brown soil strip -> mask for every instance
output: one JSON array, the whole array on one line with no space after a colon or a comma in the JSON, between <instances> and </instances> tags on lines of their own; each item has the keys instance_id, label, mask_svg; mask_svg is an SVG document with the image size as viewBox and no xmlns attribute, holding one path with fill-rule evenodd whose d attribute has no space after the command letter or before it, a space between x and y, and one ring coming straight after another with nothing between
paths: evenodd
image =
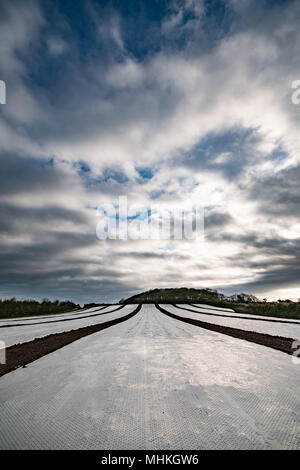
<instances>
[{"instance_id":1,"label":"brown soil strip","mask_svg":"<svg viewBox=\"0 0 300 470\"><path fill-rule=\"evenodd\" d=\"M125 304L124 304L112 310L106 312L100 313L94 313L90 315L78 316L77 318L77 316L73 318L66 318L55 320L51 320L42 322L26 323L8 324L0 325L0 328L6 328L24 326L35 325L51 323L63 322L89 318L97 316L104 315L108 313L111 313L121 309L124 308ZM103 309L104 308L100 308L100 309L94 311L97 312Z\"/></svg>"},{"instance_id":2,"label":"brown soil strip","mask_svg":"<svg viewBox=\"0 0 300 470\"><path fill-rule=\"evenodd\" d=\"M156 308L162 312L170 317L202 328L208 330L213 331L240 339L244 340L265 346L278 350L291 355L294 351L292 348L292 344L294 339L275 336L243 330L235 328L218 325L213 324L189 318L185 318L169 312L163 308L156 304Z\"/></svg>"},{"instance_id":3,"label":"brown soil strip","mask_svg":"<svg viewBox=\"0 0 300 470\"><path fill-rule=\"evenodd\" d=\"M196 307L200 309L198 310L193 310L185 307L181 307L177 304L170 304L179 309L180 309L193 312L194 313L198 313L200 314L213 316L226 318L243 319L253 321L263 321L267 322L280 323L296 325L300 324L300 322L291 321L287 320L278 320L261 318L240 316L228 315L226 315L211 313L204 312L200 311L201 307Z\"/></svg>"},{"instance_id":4,"label":"brown soil strip","mask_svg":"<svg viewBox=\"0 0 300 470\"><path fill-rule=\"evenodd\" d=\"M69 331L50 335L27 342L11 346L6 349L6 364L0 364L0 377L7 373L34 361L79 339L105 329L129 319L139 312L141 305L137 305L139 306L132 312L122 317L99 324L89 326Z\"/></svg>"}]
</instances>

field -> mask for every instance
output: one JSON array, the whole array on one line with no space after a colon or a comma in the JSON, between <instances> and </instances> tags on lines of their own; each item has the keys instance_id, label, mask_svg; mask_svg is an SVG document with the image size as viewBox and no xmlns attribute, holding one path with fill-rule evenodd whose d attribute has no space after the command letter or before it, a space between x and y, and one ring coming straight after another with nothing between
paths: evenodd
<instances>
[{"instance_id":1,"label":"field","mask_svg":"<svg viewBox=\"0 0 300 470\"><path fill-rule=\"evenodd\" d=\"M292 340L300 338L300 321L247 316L228 309L220 309L202 305L158 305L115 305L44 317L29 317L0 321L0 339L5 341L7 346L7 365L0 365L0 449L300 449L300 400L298 391L300 384L299 366L293 359ZM279 340L287 349L276 348ZM269 340L264 344L258 343L265 338Z\"/></svg>"}]
</instances>

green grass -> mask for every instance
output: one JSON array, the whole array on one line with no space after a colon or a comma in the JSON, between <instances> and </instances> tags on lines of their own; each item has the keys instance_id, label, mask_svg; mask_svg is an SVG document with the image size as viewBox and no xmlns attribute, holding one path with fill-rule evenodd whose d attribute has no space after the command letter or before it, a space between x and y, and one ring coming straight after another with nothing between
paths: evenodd
<instances>
[{"instance_id":1,"label":"green grass","mask_svg":"<svg viewBox=\"0 0 300 470\"><path fill-rule=\"evenodd\" d=\"M53 301L45 300L41 302L30 300L19 301L15 299L9 299L7 300L0 300L0 319L13 318L32 316L54 315L73 311L81 308L81 306L69 301Z\"/></svg>"}]
</instances>

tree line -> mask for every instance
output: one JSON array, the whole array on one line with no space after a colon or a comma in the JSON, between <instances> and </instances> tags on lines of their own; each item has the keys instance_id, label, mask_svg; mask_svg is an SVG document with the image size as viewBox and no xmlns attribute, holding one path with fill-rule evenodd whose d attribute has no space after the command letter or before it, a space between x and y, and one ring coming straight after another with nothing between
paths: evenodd
<instances>
[{"instance_id":1,"label":"tree line","mask_svg":"<svg viewBox=\"0 0 300 470\"><path fill-rule=\"evenodd\" d=\"M17 300L14 298L9 299L0 300L0 318L14 317L32 315L37 315L50 314L61 313L70 311L81 308L79 304L75 304L74 302L70 301L58 301L60 300L50 301L49 299L45 299L41 301L31 300Z\"/></svg>"}]
</instances>

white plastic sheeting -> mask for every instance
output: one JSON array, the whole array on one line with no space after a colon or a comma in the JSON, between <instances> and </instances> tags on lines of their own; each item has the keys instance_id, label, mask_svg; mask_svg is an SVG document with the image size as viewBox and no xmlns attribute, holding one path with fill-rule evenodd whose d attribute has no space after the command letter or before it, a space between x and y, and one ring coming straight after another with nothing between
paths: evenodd
<instances>
[{"instance_id":1,"label":"white plastic sheeting","mask_svg":"<svg viewBox=\"0 0 300 470\"><path fill-rule=\"evenodd\" d=\"M229 309L218 308L207 305L201 304L177 304L181 307L185 307L209 313L239 317L245 317L251 319L251 318L264 319L270 321L270 320L275 321L281 322L285 321L291 323L296 323L300 324L300 319L294 319L277 317L258 315L243 313L238 313L233 310Z\"/></svg>"},{"instance_id":2,"label":"white plastic sheeting","mask_svg":"<svg viewBox=\"0 0 300 470\"><path fill-rule=\"evenodd\" d=\"M94 312L101 311L106 309L110 307L115 307L112 305L108 305L110 306L105 306L95 307L88 309L84 309L78 310L71 312L61 313L49 315L38 315L32 316L20 317L5 319L0 320L0 325L8 325L21 323L25 323L40 322L52 320L58 320L62 318L73 318L77 316L82 316L90 314ZM116 308L119 305L115 305Z\"/></svg>"},{"instance_id":3,"label":"white plastic sheeting","mask_svg":"<svg viewBox=\"0 0 300 470\"><path fill-rule=\"evenodd\" d=\"M136 305L129 305L117 310L118 306L112 306L104 310L87 314L82 319L81 316L74 316L69 319L67 317L67 321L51 320L51 322L31 322L27 324L19 326L1 327L0 330L0 340L4 341L7 347L18 343L22 343L28 341L51 334L72 330L87 326L98 324L124 316L133 311L136 307Z\"/></svg>"},{"instance_id":4,"label":"white plastic sheeting","mask_svg":"<svg viewBox=\"0 0 300 470\"><path fill-rule=\"evenodd\" d=\"M230 308L217 307L208 305L206 304L187 304L190 305L194 305L200 308L208 309L222 312L226 312L230 313L235 311L234 310Z\"/></svg>"},{"instance_id":5,"label":"white plastic sheeting","mask_svg":"<svg viewBox=\"0 0 300 470\"><path fill-rule=\"evenodd\" d=\"M242 319L238 316L234 318L220 316L220 317L207 314L191 306L187 305L174 306L172 305L162 305L166 310L179 316L186 318L190 318L209 323L236 328L249 331L254 331L259 333L263 333L275 336L280 336L297 340L300 339L300 324L294 323L288 323L270 322L266 320L263 321L254 319L249 320L247 319ZM189 309L188 311L178 307L183 307Z\"/></svg>"},{"instance_id":6,"label":"white plastic sheeting","mask_svg":"<svg viewBox=\"0 0 300 470\"><path fill-rule=\"evenodd\" d=\"M265 347L202 329L168 317L149 304L128 321L81 339L30 364L24 369L19 369L0 378L0 449L240 449L300 449L300 381L299 366L293 364L290 356Z\"/></svg>"}]
</instances>

